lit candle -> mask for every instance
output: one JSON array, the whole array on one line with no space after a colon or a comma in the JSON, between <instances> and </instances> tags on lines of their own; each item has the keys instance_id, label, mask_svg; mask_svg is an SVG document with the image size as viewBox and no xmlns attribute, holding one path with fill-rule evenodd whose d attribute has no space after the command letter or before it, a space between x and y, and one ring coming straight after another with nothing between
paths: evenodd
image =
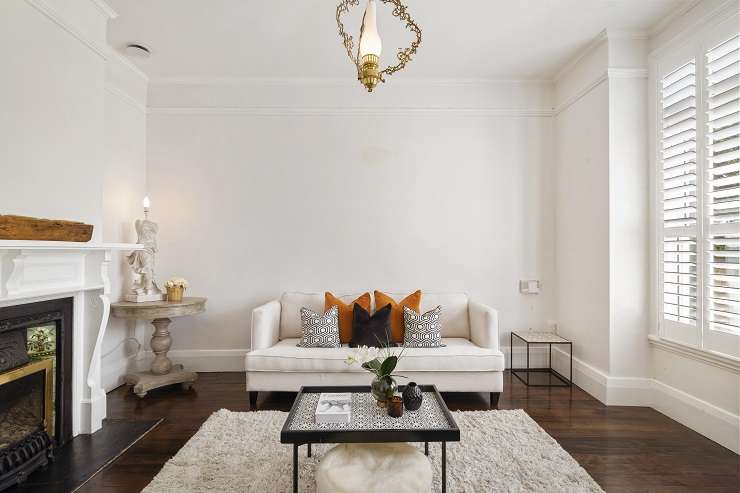
<instances>
[{"instance_id":1,"label":"lit candle","mask_svg":"<svg viewBox=\"0 0 740 493\"><path fill-rule=\"evenodd\" d=\"M145 217L147 217L150 210L150 200L148 196L144 196L146 197L143 199L142 203L144 210Z\"/></svg>"}]
</instances>

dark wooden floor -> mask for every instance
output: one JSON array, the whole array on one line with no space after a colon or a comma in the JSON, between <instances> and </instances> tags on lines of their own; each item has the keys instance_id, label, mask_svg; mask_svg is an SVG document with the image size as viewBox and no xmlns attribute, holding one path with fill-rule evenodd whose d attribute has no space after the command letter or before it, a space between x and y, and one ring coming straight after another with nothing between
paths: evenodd
<instances>
[{"instance_id":1,"label":"dark wooden floor","mask_svg":"<svg viewBox=\"0 0 740 493\"><path fill-rule=\"evenodd\" d=\"M505 389L498 406L503 409L522 408L566 449L606 491L723 491L737 493L740 489L740 457L652 409L632 407L607 407L577 388L527 388L508 373L504 376ZM222 408L237 411L248 411L247 396L244 389L244 375L240 373L202 373L193 391L183 392L177 387L150 392L142 401L122 387L108 394L109 418L146 419L166 418L161 424L109 466L89 481L80 491L85 493L100 492L138 492L153 478L165 462L175 454L198 429L211 413ZM486 409L488 394L466 394L443 394L448 405L453 410ZM294 393L260 394L258 408L263 409L289 410Z\"/></svg>"}]
</instances>

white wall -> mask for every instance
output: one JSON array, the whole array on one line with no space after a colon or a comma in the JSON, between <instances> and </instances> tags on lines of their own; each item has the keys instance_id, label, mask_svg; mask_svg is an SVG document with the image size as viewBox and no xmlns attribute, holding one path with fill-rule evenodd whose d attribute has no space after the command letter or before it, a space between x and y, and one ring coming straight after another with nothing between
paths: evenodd
<instances>
[{"instance_id":1,"label":"white wall","mask_svg":"<svg viewBox=\"0 0 740 493\"><path fill-rule=\"evenodd\" d=\"M105 61L102 55L82 42L40 10L39 2L19 0L0 1L0 58L3 62L3 74L0 80L0 156L1 176L0 213L85 221L95 226L94 237L101 239L102 216L104 100ZM85 19L90 22L74 24L95 43L104 42L107 17L88 0L75 0L55 5L60 10L53 13L60 19L75 22ZM95 21L103 26L102 33L94 28Z\"/></svg>"},{"instance_id":2,"label":"white wall","mask_svg":"<svg viewBox=\"0 0 740 493\"><path fill-rule=\"evenodd\" d=\"M45 2L38 0L5 0L0 3L0 56L4 70L0 83L0 214L16 214L59 219L80 220L94 225L93 242L136 242L131 222L138 216L146 185L145 139L147 79L132 65L111 52L106 43L107 22L111 13L102 2L90 0L69 0L65 2ZM130 328L113 318L104 341L104 351L113 351L103 360L104 388L109 389L117 385L128 363L121 341L130 333ZM120 296L127 270L121 257L116 257L111 268L112 298Z\"/></svg>"},{"instance_id":3,"label":"white wall","mask_svg":"<svg viewBox=\"0 0 740 493\"><path fill-rule=\"evenodd\" d=\"M555 225L556 317L559 332L574 343L574 358L606 374L609 370L610 295L609 290L609 101L608 81L604 77L608 59L606 44L603 39L598 41L565 72L560 74L555 87L557 97L556 114L554 119L555 139ZM588 385L575 368L575 377L578 383L588 389Z\"/></svg>"},{"instance_id":4,"label":"white wall","mask_svg":"<svg viewBox=\"0 0 740 493\"><path fill-rule=\"evenodd\" d=\"M223 84L196 90L214 95L194 101L192 87L151 87L148 129L148 181L154 219L160 223L159 278L177 275L191 280L191 294L209 297L207 314L175 321L174 348L186 356L232 355L228 350L248 348L250 309L289 290L351 292L379 289L462 291L501 310L502 344L507 344L511 328L541 327L549 316L553 285L551 258L552 210L550 200L551 120L538 101L548 98L548 88L538 85L522 96L506 98L522 88L510 83L500 92L488 87L414 87L390 82L370 97L358 86L340 86L334 103L342 109L316 105L328 91L314 85L291 107L268 106L281 90L295 98L301 87L226 87L264 102L263 106L244 105L242 97L224 99ZM542 279L544 292L536 297L518 294L518 279ZM470 110L462 99L477 92L490 106ZM392 109L386 102L408 96L406 107ZM440 109L432 109L423 102L435 101ZM231 360L238 368L244 363L240 357ZM217 106L194 106L218 100Z\"/></svg>"},{"instance_id":5,"label":"white wall","mask_svg":"<svg viewBox=\"0 0 740 493\"><path fill-rule=\"evenodd\" d=\"M133 224L135 219L144 215L141 202L146 193L146 101L148 78L123 57L112 53L107 62L105 88L105 165L103 179L103 241L114 243L136 243L137 239ZM148 329L143 322L139 324L139 333L135 322L111 317L103 343L102 376L104 389L109 390L121 384L122 377L133 365L132 359L136 352L137 342L130 338L148 339ZM122 297L124 288L130 284L131 272L124 253L115 253L111 267L112 283L111 299L117 300Z\"/></svg>"},{"instance_id":6,"label":"white wall","mask_svg":"<svg viewBox=\"0 0 740 493\"><path fill-rule=\"evenodd\" d=\"M645 36L609 30L602 33L577 57L561 71L556 81L555 142L557 159L556 180L555 264L558 287L556 291L556 311L560 332L574 341L575 381L606 404L645 404L621 390L622 386L636 384L631 379L644 379L650 370L647 337L649 296L648 291L648 170L647 166ZM609 390L609 382L619 386L620 390Z\"/></svg>"},{"instance_id":7,"label":"white wall","mask_svg":"<svg viewBox=\"0 0 740 493\"><path fill-rule=\"evenodd\" d=\"M646 336L648 331L649 279L648 224L649 198L648 173L646 73L643 68L637 76L628 73L626 77L613 74L609 77L609 209L610 303L609 370L611 376L624 377L644 377L649 372L649 348Z\"/></svg>"}]
</instances>

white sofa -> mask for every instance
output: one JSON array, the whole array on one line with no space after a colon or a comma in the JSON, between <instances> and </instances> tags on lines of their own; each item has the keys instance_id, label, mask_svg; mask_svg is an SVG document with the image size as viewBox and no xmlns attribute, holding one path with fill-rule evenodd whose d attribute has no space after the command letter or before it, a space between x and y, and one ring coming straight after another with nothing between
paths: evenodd
<instances>
[{"instance_id":1,"label":"white sofa","mask_svg":"<svg viewBox=\"0 0 740 493\"><path fill-rule=\"evenodd\" d=\"M346 344L339 348L298 348L301 334L300 308L304 306L318 312L324 311L324 293L284 293L280 299L265 304L253 310L251 326L252 349L246 356L246 385L252 408L255 409L258 391L298 391L301 386L342 385L369 385L372 376L360 367L346 365L344 361L351 350ZM408 348L395 371L420 384L435 384L440 392L490 392L491 407L496 407L503 388L504 357L499 348L498 312L485 305L471 301L462 293L434 293L422 292L422 313L442 304L443 317L442 332L444 348ZM339 297L348 303L357 298L359 293ZM395 299L400 300L408 293L388 293Z\"/></svg>"}]
</instances>

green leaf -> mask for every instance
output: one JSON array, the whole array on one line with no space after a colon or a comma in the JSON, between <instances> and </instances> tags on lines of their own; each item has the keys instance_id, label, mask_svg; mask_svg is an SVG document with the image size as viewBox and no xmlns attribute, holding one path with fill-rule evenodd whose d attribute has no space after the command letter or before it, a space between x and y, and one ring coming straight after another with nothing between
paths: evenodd
<instances>
[{"instance_id":1,"label":"green leaf","mask_svg":"<svg viewBox=\"0 0 740 493\"><path fill-rule=\"evenodd\" d=\"M381 369L381 364L379 360L376 358L363 364L362 367L367 370L378 373L377 372Z\"/></svg>"},{"instance_id":2,"label":"green leaf","mask_svg":"<svg viewBox=\"0 0 740 493\"><path fill-rule=\"evenodd\" d=\"M386 375L390 375L396 367L398 361L397 357L392 355L386 358L383 362L380 368L380 373L385 376Z\"/></svg>"}]
</instances>

